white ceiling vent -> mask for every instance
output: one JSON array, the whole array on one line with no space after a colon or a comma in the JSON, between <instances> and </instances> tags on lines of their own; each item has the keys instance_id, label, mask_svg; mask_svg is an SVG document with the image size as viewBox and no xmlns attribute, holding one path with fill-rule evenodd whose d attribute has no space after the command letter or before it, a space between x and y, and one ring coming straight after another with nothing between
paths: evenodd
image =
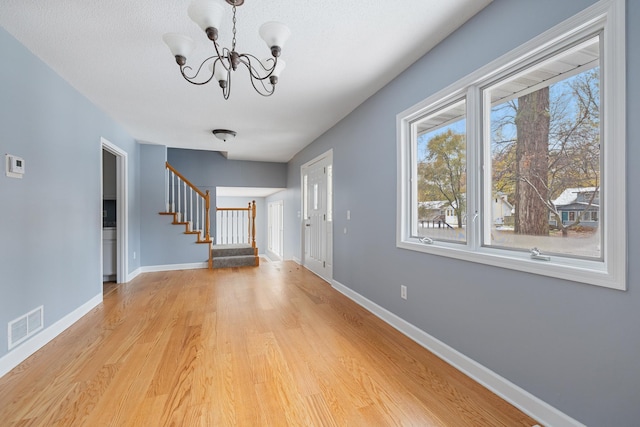
<instances>
[{"instance_id":1,"label":"white ceiling vent","mask_svg":"<svg viewBox=\"0 0 640 427\"><path fill-rule=\"evenodd\" d=\"M43 306L41 306L18 318L13 320L8 323L8 348L9 350L21 343L43 328Z\"/></svg>"}]
</instances>

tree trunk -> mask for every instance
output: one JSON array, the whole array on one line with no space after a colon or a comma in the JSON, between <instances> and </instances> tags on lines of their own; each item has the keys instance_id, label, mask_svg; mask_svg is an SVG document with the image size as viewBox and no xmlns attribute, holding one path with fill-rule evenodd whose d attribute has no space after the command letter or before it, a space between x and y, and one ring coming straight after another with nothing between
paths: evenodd
<instances>
[{"instance_id":1,"label":"tree trunk","mask_svg":"<svg viewBox=\"0 0 640 427\"><path fill-rule=\"evenodd\" d=\"M518 98L518 106L515 121L517 133L516 154L515 223L515 230L516 234L537 235L548 235L549 231L548 219L549 215L548 210L544 202L548 197L548 153L550 120L549 109L549 88L545 87L537 91Z\"/></svg>"}]
</instances>

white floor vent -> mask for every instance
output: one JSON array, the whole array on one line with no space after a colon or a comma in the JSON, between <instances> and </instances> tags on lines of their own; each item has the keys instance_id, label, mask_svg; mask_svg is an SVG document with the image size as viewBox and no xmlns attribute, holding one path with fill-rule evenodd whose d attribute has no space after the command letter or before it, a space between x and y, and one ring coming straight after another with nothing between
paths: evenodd
<instances>
[{"instance_id":1,"label":"white floor vent","mask_svg":"<svg viewBox=\"0 0 640 427\"><path fill-rule=\"evenodd\" d=\"M8 348L9 350L28 339L30 337L43 328L43 306L41 306L18 318L13 320L8 323Z\"/></svg>"}]
</instances>

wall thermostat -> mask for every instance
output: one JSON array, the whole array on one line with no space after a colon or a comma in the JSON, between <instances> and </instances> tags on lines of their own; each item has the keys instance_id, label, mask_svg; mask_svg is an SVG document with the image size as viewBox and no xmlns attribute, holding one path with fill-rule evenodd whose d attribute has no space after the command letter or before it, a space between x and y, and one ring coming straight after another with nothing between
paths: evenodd
<instances>
[{"instance_id":1,"label":"wall thermostat","mask_svg":"<svg viewBox=\"0 0 640 427\"><path fill-rule=\"evenodd\" d=\"M22 176L25 172L25 161L20 157L12 155L6 154L6 175L9 177L18 178L22 178Z\"/></svg>"}]
</instances>

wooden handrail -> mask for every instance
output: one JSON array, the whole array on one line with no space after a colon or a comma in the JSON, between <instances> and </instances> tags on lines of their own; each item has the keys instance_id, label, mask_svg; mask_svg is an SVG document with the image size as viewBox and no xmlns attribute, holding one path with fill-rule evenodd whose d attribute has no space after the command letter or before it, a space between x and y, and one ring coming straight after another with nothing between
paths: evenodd
<instances>
[{"instance_id":1,"label":"wooden handrail","mask_svg":"<svg viewBox=\"0 0 640 427\"><path fill-rule=\"evenodd\" d=\"M252 246L256 251L256 242L255 238L256 234L255 222L256 214L256 205L255 200L249 205L252 209Z\"/></svg>"},{"instance_id":2,"label":"wooden handrail","mask_svg":"<svg viewBox=\"0 0 640 427\"><path fill-rule=\"evenodd\" d=\"M247 208L221 208L219 207L215 209L219 211L250 211L251 209L251 207Z\"/></svg>"},{"instance_id":3,"label":"wooden handrail","mask_svg":"<svg viewBox=\"0 0 640 427\"><path fill-rule=\"evenodd\" d=\"M191 188L201 196L201 197L206 198L208 193L209 192L205 193L200 190L174 168L167 162L164 163L166 163L166 167L170 170L183 181Z\"/></svg>"}]
</instances>

